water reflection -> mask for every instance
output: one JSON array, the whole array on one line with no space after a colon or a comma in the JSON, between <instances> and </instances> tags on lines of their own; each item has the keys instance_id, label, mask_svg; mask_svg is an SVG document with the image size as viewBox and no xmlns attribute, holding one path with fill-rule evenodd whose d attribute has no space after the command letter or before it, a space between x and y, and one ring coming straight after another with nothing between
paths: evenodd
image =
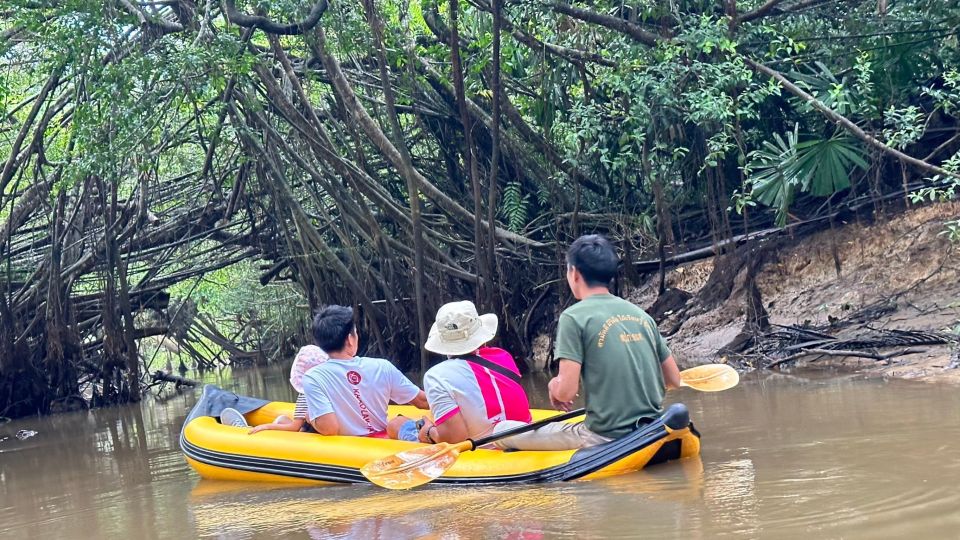
<instances>
[{"instance_id":1,"label":"water reflection","mask_svg":"<svg viewBox=\"0 0 960 540\"><path fill-rule=\"evenodd\" d=\"M492 537L537 538L544 533L542 519L516 518L515 512L567 516L575 502L573 494L560 490L536 491L487 487L431 489L423 493L385 491L369 486L310 488L278 487L267 491L254 486L233 487L223 482L201 481L191 494L191 510L199 535L233 538L251 538L259 533L284 534L306 531L311 538L460 538Z\"/></svg>"},{"instance_id":2,"label":"water reflection","mask_svg":"<svg viewBox=\"0 0 960 540\"><path fill-rule=\"evenodd\" d=\"M703 463L698 459L691 459L661 470L573 484L525 487L500 487L492 486L463 488L433 487L414 492L391 492L368 486L306 488L279 486L264 490L262 485L201 480L191 492L191 512L199 537L252 538L262 535L301 536L304 531L312 538L443 538L447 539L498 538L532 539L556 536L563 532L589 537L582 520L589 516L603 516L609 520L600 536L608 537L611 530L626 533L636 530L635 513L625 514L621 511L626 505L646 513L655 506L658 513L674 516L675 523L684 520L686 506L700 500L703 492Z\"/></svg>"},{"instance_id":3,"label":"water reflection","mask_svg":"<svg viewBox=\"0 0 960 540\"><path fill-rule=\"evenodd\" d=\"M747 537L754 537L759 533L758 506L756 491L756 476L753 462L749 459L740 459L713 464L709 481L705 483L704 498L707 513L712 527L732 532Z\"/></svg>"},{"instance_id":4,"label":"water reflection","mask_svg":"<svg viewBox=\"0 0 960 540\"><path fill-rule=\"evenodd\" d=\"M368 486L300 487L202 481L187 467L176 445L180 427L198 392L173 393L133 406L0 423L0 537L7 538L435 538L680 537L684 538L747 537L955 537L960 527L960 495L955 487L960 478L960 457L953 446L960 433L960 394L952 387L847 378L776 375L746 378L739 387L719 394L703 394L685 390L670 395L669 400L686 402L703 437L703 457L622 476L586 482L532 486L458 488L431 486L411 492L389 492ZM238 392L285 400L294 398L283 367L202 376ZM543 406L545 379L530 382L535 402ZM22 441L13 436L23 428L39 434Z\"/></svg>"}]
</instances>

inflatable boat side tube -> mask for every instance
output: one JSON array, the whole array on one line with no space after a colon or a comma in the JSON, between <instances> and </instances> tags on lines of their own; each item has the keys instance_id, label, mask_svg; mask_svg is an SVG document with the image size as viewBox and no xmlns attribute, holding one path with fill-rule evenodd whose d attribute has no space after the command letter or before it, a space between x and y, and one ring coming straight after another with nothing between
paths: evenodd
<instances>
[{"instance_id":1,"label":"inflatable boat side tube","mask_svg":"<svg viewBox=\"0 0 960 540\"><path fill-rule=\"evenodd\" d=\"M680 403L669 407L661 417L628 435L610 442L575 452L569 461L560 465L520 474L465 477L439 477L433 484L472 484L536 483L577 480L629 456L667 437L671 431L689 427L695 435L700 436L690 423L687 408ZM221 468L338 483L368 483L357 468L308 462L240 455L202 448L190 442L181 431L180 447L187 457L200 463ZM227 402L243 403L248 411L257 408L257 399L240 397L209 385L185 423L197 417L210 415L212 410ZM681 440L672 440L663 445L649 462L656 463L680 457ZM241 402L245 398L252 402Z\"/></svg>"}]
</instances>

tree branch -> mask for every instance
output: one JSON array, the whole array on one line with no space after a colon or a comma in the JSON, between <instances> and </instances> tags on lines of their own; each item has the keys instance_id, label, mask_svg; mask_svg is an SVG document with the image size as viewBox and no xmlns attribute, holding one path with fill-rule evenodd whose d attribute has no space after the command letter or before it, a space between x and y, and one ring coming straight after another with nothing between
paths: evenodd
<instances>
[{"instance_id":1,"label":"tree branch","mask_svg":"<svg viewBox=\"0 0 960 540\"><path fill-rule=\"evenodd\" d=\"M737 25L764 17L768 15L794 13L810 7L836 0L802 0L792 5L781 8L777 7L785 0L768 0L766 3L754 10L737 17L736 22Z\"/></svg>"},{"instance_id":2,"label":"tree branch","mask_svg":"<svg viewBox=\"0 0 960 540\"><path fill-rule=\"evenodd\" d=\"M820 112L829 119L869 145L874 147L885 153L894 157L921 170L932 174L960 179L960 175L949 171L908 155L876 139L850 120L829 108L823 103L790 81L780 72L756 62L744 56L741 56L746 63L756 71L769 76L778 82L784 89L798 97Z\"/></svg>"},{"instance_id":3,"label":"tree branch","mask_svg":"<svg viewBox=\"0 0 960 540\"><path fill-rule=\"evenodd\" d=\"M534 50L543 50L577 65L587 62L595 63L608 67L616 67L617 63L603 57L597 53L566 47L543 41L532 35L516 27L509 18L503 17L502 22L503 28L512 34L514 38ZM480 9L492 13L493 9L488 0L477 0L472 3ZM431 30L437 31L431 25Z\"/></svg>"},{"instance_id":4,"label":"tree branch","mask_svg":"<svg viewBox=\"0 0 960 540\"><path fill-rule=\"evenodd\" d=\"M304 20L289 24L279 24L266 17L257 15L248 15L237 10L235 0L224 0L225 10L229 21L239 26L251 28L258 28L268 33L280 35L300 35L314 28L328 7L328 0L318 0Z\"/></svg>"},{"instance_id":5,"label":"tree branch","mask_svg":"<svg viewBox=\"0 0 960 540\"><path fill-rule=\"evenodd\" d=\"M403 176L412 175L416 180L423 193L452 215L460 218L466 223L473 223L474 215L439 189L420 173L415 167L406 165L403 161L399 152L365 109L359 103L337 60L325 50L325 36L321 28L317 33L319 39L314 52L321 60L328 72L335 90L341 98L344 105L370 140ZM543 244L509 231L496 227L497 236L503 240L516 244L534 247L545 247ZM482 226L496 226L486 222L486 220L481 220Z\"/></svg>"},{"instance_id":6,"label":"tree branch","mask_svg":"<svg viewBox=\"0 0 960 540\"><path fill-rule=\"evenodd\" d=\"M645 30L640 26L620 18L595 12L590 10L575 7L563 2L554 1L545 3L556 12L571 16L577 19L602 25L629 35L639 42L652 47L664 40L658 36Z\"/></svg>"},{"instance_id":7,"label":"tree branch","mask_svg":"<svg viewBox=\"0 0 960 540\"><path fill-rule=\"evenodd\" d=\"M876 352L852 350L809 348L805 348L799 352L781 359L778 359L764 367L768 369L806 356L815 355L837 357L853 357L873 359L880 361L889 359L894 357L912 354L924 353L927 349L906 348L898 351L882 354Z\"/></svg>"},{"instance_id":8,"label":"tree branch","mask_svg":"<svg viewBox=\"0 0 960 540\"><path fill-rule=\"evenodd\" d=\"M742 15L737 18L737 23L748 22L762 17L772 11L776 6L785 0L768 0L767 2L755 9Z\"/></svg>"}]
</instances>

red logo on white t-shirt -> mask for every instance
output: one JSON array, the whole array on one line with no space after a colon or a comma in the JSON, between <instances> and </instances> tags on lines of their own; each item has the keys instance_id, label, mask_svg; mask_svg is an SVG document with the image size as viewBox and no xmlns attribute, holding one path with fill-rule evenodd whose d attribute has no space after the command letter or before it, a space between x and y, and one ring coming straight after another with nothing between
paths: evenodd
<instances>
[{"instance_id":1,"label":"red logo on white t-shirt","mask_svg":"<svg viewBox=\"0 0 960 540\"><path fill-rule=\"evenodd\" d=\"M356 385L360 383L362 379L359 373L355 371L349 371L346 375L347 379L351 384Z\"/></svg>"}]
</instances>

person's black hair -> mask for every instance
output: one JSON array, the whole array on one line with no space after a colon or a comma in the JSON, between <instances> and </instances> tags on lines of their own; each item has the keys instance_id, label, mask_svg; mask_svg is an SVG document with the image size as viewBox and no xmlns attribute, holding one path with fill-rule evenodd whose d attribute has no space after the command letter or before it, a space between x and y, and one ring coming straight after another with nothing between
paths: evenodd
<instances>
[{"instance_id":1,"label":"person's black hair","mask_svg":"<svg viewBox=\"0 0 960 540\"><path fill-rule=\"evenodd\" d=\"M314 317L312 325L313 337L316 345L327 352L333 352L341 350L345 346L347 338L354 330L353 308L344 306L332 305L319 310Z\"/></svg>"},{"instance_id":2,"label":"person's black hair","mask_svg":"<svg viewBox=\"0 0 960 540\"><path fill-rule=\"evenodd\" d=\"M586 284L591 287L602 286L609 287L611 281L616 275L618 268L619 260L613 247L607 239L601 235L593 234L579 237L568 248L566 258L568 265L577 269L583 277Z\"/></svg>"}]
</instances>

